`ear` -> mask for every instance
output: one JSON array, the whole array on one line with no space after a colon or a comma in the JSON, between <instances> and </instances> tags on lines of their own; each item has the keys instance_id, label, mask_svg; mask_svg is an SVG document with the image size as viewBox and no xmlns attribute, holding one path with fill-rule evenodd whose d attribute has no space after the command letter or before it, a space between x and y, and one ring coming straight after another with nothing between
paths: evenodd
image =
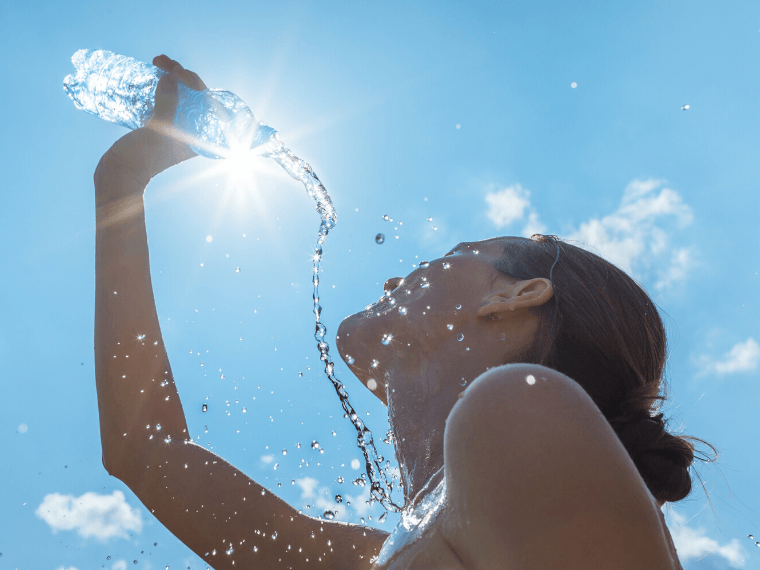
<instances>
[{"instance_id":1,"label":"ear","mask_svg":"<svg viewBox=\"0 0 760 570\"><path fill-rule=\"evenodd\" d=\"M476 314L480 317L499 314L508 311L512 311L542 306L553 297L553 285L549 279L541 278L519 281L511 283L506 283L501 279L497 288L491 291L484 297L482 304Z\"/></svg>"}]
</instances>

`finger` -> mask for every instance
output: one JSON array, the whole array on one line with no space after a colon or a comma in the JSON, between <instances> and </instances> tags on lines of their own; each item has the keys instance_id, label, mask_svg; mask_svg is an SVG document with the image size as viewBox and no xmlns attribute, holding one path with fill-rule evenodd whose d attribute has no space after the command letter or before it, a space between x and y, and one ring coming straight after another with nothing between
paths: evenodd
<instances>
[{"instance_id":1,"label":"finger","mask_svg":"<svg viewBox=\"0 0 760 570\"><path fill-rule=\"evenodd\" d=\"M171 74L164 76L160 79L156 89L156 93L154 111L150 121L153 122L160 122L173 123L176 112L178 102L177 87L177 78Z\"/></svg>"},{"instance_id":2,"label":"finger","mask_svg":"<svg viewBox=\"0 0 760 570\"><path fill-rule=\"evenodd\" d=\"M200 91L207 89L206 85L200 78L196 73L189 70L185 70L185 73L189 80L190 81L184 81L187 85L193 89Z\"/></svg>"},{"instance_id":3,"label":"finger","mask_svg":"<svg viewBox=\"0 0 760 570\"><path fill-rule=\"evenodd\" d=\"M167 72L171 72L173 67L178 63L174 60L163 54L162 55L156 56L153 60L153 65Z\"/></svg>"}]
</instances>

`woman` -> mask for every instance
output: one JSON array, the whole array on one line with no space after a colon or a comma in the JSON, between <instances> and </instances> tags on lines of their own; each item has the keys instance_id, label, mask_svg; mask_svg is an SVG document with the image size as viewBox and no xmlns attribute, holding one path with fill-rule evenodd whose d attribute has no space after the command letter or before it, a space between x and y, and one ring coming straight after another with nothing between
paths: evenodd
<instances>
[{"instance_id":1,"label":"woman","mask_svg":"<svg viewBox=\"0 0 760 570\"><path fill-rule=\"evenodd\" d=\"M164 55L153 62L169 73L159 81L154 115L148 126L125 135L102 158L95 173L97 215L95 355L104 467L124 482L171 532L216 569L228 568L561 569L568 568L671 569L680 567L659 507L688 496L694 445L665 431L661 414L654 415L665 358L665 333L653 302L627 275L598 257L550 237L502 238L463 244L405 277L387 280L382 301L344 320L337 333L338 349L358 378L388 406L408 509L393 534L366 527L314 519L297 511L208 450L192 443L161 336L152 292L142 195L151 177L195 155L171 126L177 103L177 80L198 91L206 88L198 76ZM389 346L377 342L385 333L394 335Z\"/></svg>"}]
</instances>

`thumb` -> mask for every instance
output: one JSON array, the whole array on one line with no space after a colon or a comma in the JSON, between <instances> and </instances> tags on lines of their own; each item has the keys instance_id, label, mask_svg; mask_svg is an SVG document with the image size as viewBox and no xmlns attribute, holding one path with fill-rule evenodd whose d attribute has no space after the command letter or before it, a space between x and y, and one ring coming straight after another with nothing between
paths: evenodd
<instances>
[{"instance_id":1,"label":"thumb","mask_svg":"<svg viewBox=\"0 0 760 570\"><path fill-rule=\"evenodd\" d=\"M156 123L173 124L178 104L178 82L176 76L171 73L168 73L161 77L157 85L155 98L154 111L149 123Z\"/></svg>"}]
</instances>

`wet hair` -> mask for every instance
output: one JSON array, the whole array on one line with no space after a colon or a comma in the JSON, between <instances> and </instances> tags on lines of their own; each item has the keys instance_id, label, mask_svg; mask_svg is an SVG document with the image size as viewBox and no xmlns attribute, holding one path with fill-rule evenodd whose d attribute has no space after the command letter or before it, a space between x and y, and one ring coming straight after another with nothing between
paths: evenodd
<instances>
[{"instance_id":1,"label":"wet hair","mask_svg":"<svg viewBox=\"0 0 760 570\"><path fill-rule=\"evenodd\" d=\"M538 317L538 329L532 344L518 361L541 364L565 374L580 384L597 405L615 431L655 499L662 502L674 502L686 498L693 488L689 470L694 460L715 461L718 453L713 446L697 437L670 434L659 408L667 398L667 386L663 377L667 353L666 333L657 308L642 287L623 271L599 256L552 236L536 234L530 238L506 238L504 246L504 257L493 264L504 275L516 279L548 278L552 283L554 291L552 299L534 310ZM714 459L696 456L694 440L705 444L716 454ZM662 387L666 395L659 395Z\"/></svg>"}]
</instances>

